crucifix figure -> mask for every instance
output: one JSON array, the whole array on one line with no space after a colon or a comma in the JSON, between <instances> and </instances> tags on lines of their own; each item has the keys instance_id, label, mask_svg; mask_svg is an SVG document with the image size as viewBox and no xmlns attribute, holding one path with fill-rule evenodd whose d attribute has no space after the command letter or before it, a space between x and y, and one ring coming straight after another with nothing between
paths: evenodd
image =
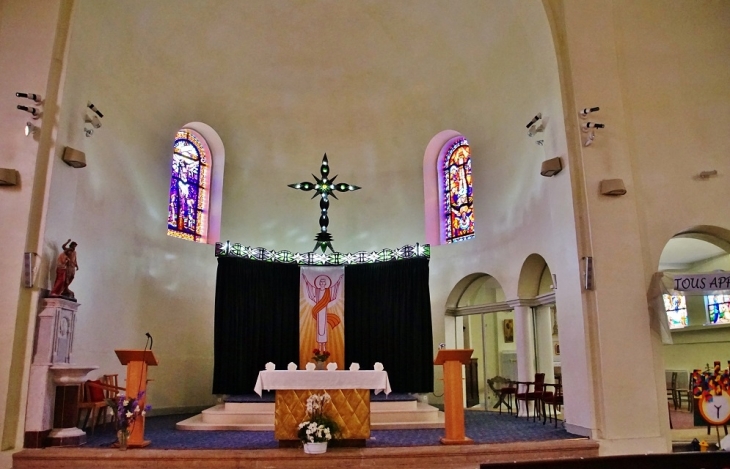
<instances>
[{"instance_id":1,"label":"crucifix figure","mask_svg":"<svg viewBox=\"0 0 730 469\"><path fill-rule=\"evenodd\" d=\"M334 253L332 245L333 238L331 234L327 232L329 221L328 217L329 199L330 195L336 199L338 199L334 191L345 192L352 191L360 189L360 187L344 183L334 183L337 175L328 180L329 169L327 155L324 154L320 168L321 178L312 175L317 183L304 182L293 184L289 184L288 187L305 191L315 190L315 194L311 197L321 196L320 205L321 213L319 221L320 223L320 231L315 238L316 243L313 252L319 248L324 253L328 247Z\"/></svg>"}]
</instances>

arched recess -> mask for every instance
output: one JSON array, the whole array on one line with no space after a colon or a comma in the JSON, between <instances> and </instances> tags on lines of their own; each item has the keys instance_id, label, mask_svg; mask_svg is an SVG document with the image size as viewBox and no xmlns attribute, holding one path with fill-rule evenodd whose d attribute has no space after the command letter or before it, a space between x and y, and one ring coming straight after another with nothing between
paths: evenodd
<instances>
[{"instance_id":1,"label":"arched recess","mask_svg":"<svg viewBox=\"0 0 730 469\"><path fill-rule=\"evenodd\" d=\"M209 174L207 176L208 182L206 207L205 220L205 237L199 241L208 244L214 244L220 240L221 215L222 211L222 195L225 160L225 148L219 135L211 126L201 122L190 122L181 127L181 129L188 129L198 134L201 145L207 154ZM171 206L174 201L170 200Z\"/></svg>"},{"instance_id":2,"label":"arched recess","mask_svg":"<svg viewBox=\"0 0 730 469\"><path fill-rule=\"evenodd\" d=\"M665 327L669 336L662 348L666 380L671 384L672 373L677 373L676 388L679 394L671 397L686 411L689 406L689 375L692 369L701 369L715 361L727 359L718 351L730 348L730 287L723 283L724 288L714 288L709 285L715 276L726 278L730 268L730 230L716 226L698 225L680 232L667 241L660 257L657 273L654 277L652 286L657 295L651 295L649 307L656 313L655 322ZM696 280L688 289L678 288L679 277L705 276L704 288L700 288L704 284Z\"/></svg>"},{"instance_id":3,"label":"arched recess","mask_svg":"<svg viewBox=\"0 0 730 469\"><path fill-rule=\"evenodd\" d=\"M445 328L448 348L473 348L472 362L466 367L467 407L477 406L490 409L498 402L498 398L487 384L487 380L499 376L517 380L516 355L513 328L514 323L512 309L505 301L505 296L501 285L497 279L486 273L479 272L467 275L455 284L446 301Z\"/></svg>"},{"instance_id":4,"label":"arched recess","mask_svg":"<svg viewBox=\"0 0 730 469\"><path fill-rule=\"evenodd\" d=\"M558 312L555 303L554 283L550 269L546 261L541 255L534 253L528 256L523 263L520 274L518 285L518 296L521 300L525 300L532 305L529 317L515 319L520 321L520 327L524 327L529 330L525 336L531 343L517 359L521 360L529 360L524 369L540 373L545 373L545 381L549 383L557 382L562 374L561 369Z\"/></svg>"},{"instance_id":5,"label":"arched recess","mask_svg":"<svg viewBox=\"0 0 730 469\"><path fill-rule=\"evenodd\" d=\"M426 243L433 245L439 245L471 239L474 235L474 220L470 149L466 137L453 130L445 130L433 137L427 146L423 160Z\"/></svg>"}]
</instances>

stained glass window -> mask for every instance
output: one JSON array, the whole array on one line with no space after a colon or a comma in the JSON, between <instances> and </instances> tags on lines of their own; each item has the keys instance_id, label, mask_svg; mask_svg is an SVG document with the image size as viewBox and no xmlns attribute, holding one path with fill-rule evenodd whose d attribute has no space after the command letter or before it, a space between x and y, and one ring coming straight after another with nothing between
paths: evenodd
<instances>
[{"instance_id":1,"label":"stained glass window","mask_svg":"<svg viewBox=\"0 0 730 469\"><path fill-rule=\"evenodd\" d=\"M188 129L181 129L177 133L173 146L173 155L171 167L172 176L170 185L168 217L168 235L171 236L203 243L206 242L209 193L211 161L210 156L207 152L208 145L199 133Z\"/></svg>"},{"instance_id":2,"label":"stained glass window","mask_svg":"<svg viewBox=\"0 0 730 469\"><path fill-rule=\"evenodd\" d=\"M684 295L680 294L672 295L664 293L663 298L668 319L670 329L677 329L687 327L687 309Z\"/></svg>"},{"instance_id":3,"label":"stained glass window","mask_svg":"<svg viewBox=\"0 0 730 469\"><path fill-rule=\"evenodd\" d=\"M719 294L717 295L706 295L705 300L707 305L708 321L711 324L730 324L730 295L724 294Z\"/></svg>"},{"instance_id":4,"label":"stained glass window","mask_svg":"<svg viewBox=\"0 0 730 469\"><path fill-rule=\"evenodd\" d=\"M444 226L446 243L451 243L466 240L474 237L474 220L470 148L466 139L461 136L448 142L443 161L444 201Z\"/></svg>"}]
</instances>

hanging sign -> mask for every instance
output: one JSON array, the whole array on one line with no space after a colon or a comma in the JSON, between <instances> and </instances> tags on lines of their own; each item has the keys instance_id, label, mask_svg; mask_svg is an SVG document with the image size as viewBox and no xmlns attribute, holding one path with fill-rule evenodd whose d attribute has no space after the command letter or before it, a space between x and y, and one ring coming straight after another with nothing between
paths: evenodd
<instances>
[{"instance_id":1,"label":"hanging sign","mask_svg":"<svg viewBox=\"0 0 730 469\"><path fill-rule=\"evenodd\" d=\"M706 274L689 274L675 275L673 279L673 289L678 291L691 292L702 292L718 290L726 290L730 289L730 272L717 272Z\"/></svg>"}]
</instances>

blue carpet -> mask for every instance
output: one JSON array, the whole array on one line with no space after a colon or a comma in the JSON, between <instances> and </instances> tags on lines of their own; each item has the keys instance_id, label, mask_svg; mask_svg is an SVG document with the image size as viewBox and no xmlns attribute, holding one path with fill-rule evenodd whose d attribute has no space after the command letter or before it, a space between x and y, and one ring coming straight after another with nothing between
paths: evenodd
<instances>
[{"instance_id":1,"label":"blue carpet","mask_svg":"<svg viewBox=\"0 0 730 469\"><path fill-rule=\"evenodd\" d=\"M193 416L193 414L150 417L146 420L145 438L152 442L150 448L165 449L266 449L279 447L272 431L263 432L251 431L180 431L175 428L176 423ZM481 411L465 411L465 434L478 444L552 440L581 438L562 429L560 423L556 429L551 423L544 424L508 415ZM425 429L421 430L371 430L371 437L366 443L367 447L437 446L444 435L444 429ZM88 434L87 448L108 447L116 441L115 431L108 424L107 428L97 427L94 435Z\"/></svg>"}]
</instances>

